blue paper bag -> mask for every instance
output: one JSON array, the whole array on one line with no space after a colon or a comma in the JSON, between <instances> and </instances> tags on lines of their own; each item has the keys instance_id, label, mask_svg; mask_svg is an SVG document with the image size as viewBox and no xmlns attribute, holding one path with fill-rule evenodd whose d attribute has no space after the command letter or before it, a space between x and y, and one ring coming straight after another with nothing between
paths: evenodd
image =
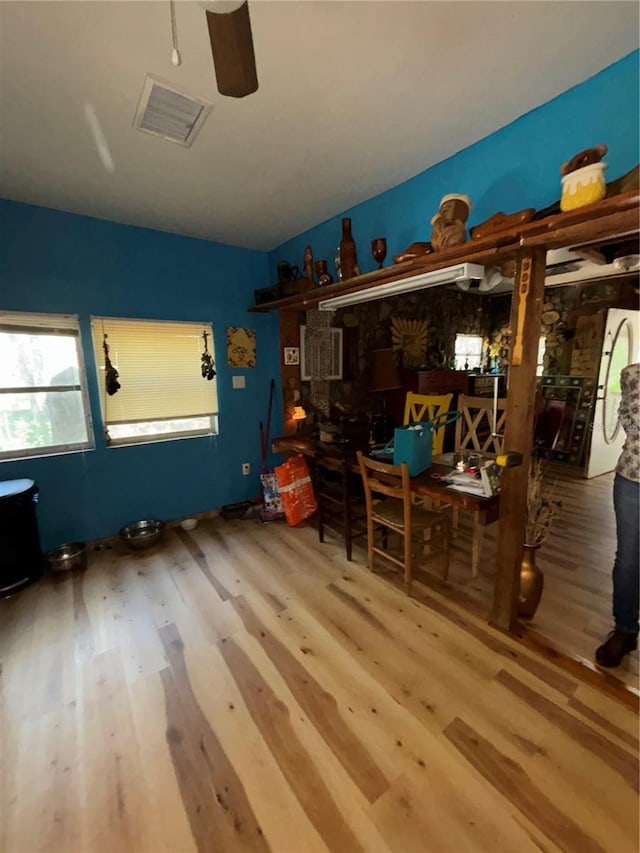
<instances>
[{"instance_id":1,"label":"blue paper bag","mask_svg":"<svg viewBox=\"0 0 640 853\"><path fill-rule=\"evenodd\" d=\"M407 462L410 476L414 476L429 468L432 462L432 423L425 422L394 428L393 464L397 465Z\"/></svg>"}]
</instances>

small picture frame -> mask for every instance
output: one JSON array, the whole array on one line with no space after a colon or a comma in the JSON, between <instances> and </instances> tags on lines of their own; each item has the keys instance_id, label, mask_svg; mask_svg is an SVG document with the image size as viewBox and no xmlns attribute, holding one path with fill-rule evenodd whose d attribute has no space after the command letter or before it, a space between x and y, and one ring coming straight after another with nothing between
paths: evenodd
<instances>
[{"instance_id":1,"label":"small picture frame","mask_svg":"<svg viewBox=\"0 0 640 853\"><path fill-rule=\"evenodd\" d=\"M284 365L300 365L300 352L299 347L284 347L283 357Z\"/></svg>"}]
</instances>

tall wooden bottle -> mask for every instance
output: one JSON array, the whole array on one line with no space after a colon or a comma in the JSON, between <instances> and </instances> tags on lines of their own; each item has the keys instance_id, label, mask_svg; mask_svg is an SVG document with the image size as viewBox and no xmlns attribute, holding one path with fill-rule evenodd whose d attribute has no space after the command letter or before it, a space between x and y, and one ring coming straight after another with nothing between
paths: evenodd
<instances>
[{"instance_id":1,"label":"tall wooden bottle","mask_svg":"<svg viewBox=\"0 0 640 853\"><path fill-rule=\"evenodd\" d=\"M342 235L339 248L341 279L346 280L358 275L356 246L351 233L351 218L342 218Z\"/></svg>"}]
</instances>

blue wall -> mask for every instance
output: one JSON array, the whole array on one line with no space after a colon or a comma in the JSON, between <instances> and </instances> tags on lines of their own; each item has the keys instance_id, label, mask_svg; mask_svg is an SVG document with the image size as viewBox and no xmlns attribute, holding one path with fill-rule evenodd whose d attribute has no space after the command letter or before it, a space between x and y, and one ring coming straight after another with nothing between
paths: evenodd
<instances>
[{"instance_id":1,"label":"blue wall","mask_svg":"<svg viewBox=\"0 0 640 853\"><path fill-rule=\"evenodd\" d=\"M174 519L259 495L260 446L258 422L266 417L269 383L273 376L279 386L277 316L246 313L253 300L253 290L268 281L266 254L0 200L0 309L79 314L96 440L96 450L0 464L0 479L32 477L41 487L39 514L42 544L47 549L72 539L88 540L112 535L121 525L135 519L152 517ZM205 321L213 323L220 413L220 434L214 438L195 438L128 447L106 448L101 433L98 390L88 315ZM225 333L227 325L257 328L257 368L238 371L227 367ZM246 376L246 390L231 390L232 373ZM280 405L276 400L274 434L281 428ZM241 463L249 460L253 474L242 477Z\"/></svg>"},{"instance_id":2,"label":"blue wall","mask_svg":"<svg viewBox=\"0 0 640 853\"><path fill-rule=\"evenodd\" d=\"M430 220L443 193L467 192L474 205L468 225L483 221L497 211L513 212L525 207L544 208L559 198L559 166L581 149L604 141L608 146L609 181L626 172L639 162L639 119L638 50L604 71L468 148L406 182L323 223L265 254L91 219L0 200L0 308L80 314L97 443L96 451L1 464L0 478L31 477L41 485L40 515L43 544L48 548L72 538L91 539L113 534L122 523L142 517L174 518L256 496L258 477L240 475L241 462L250 460L254 473L259 469L259 421L265 417L270 378L280 376L277 316L245 313L256 289L275 279L275 265L280 258L301 265L305 244L311 243L316 258L333 258L340 236L340 216L351 216L362 272L373 269L369 240L384 235L388 241L388 261L413 241L430 239ZM98 394L89 329L89 314L213 322L220 405L220 435L214 439L201 438L124 448L105 448L100 434ZM231 391L231 372L226 363L224 332L227 325L252 326L258 331L258 368L246 371L247 390ZM272 435L282 429L278 413Z\"/></svg>"},{"instance_id":3,"label":"blue wall","mask_svg":"<svg viewBox=\"0 0 640 853\"><path fill-rule=\"evenodd\" d=\"M386 265L393 263L392 258L415 241L429 241L431 230L430 219L437 210L442 195L458 191L470 196L473 206L468 225L480 223L498 211L509 213L528 207L543 209L558 200L560 193L560 166L577 152L601 142L608 144L607 180L612 180L627 172L639 162L639 109L640 97L638 67L640 53L636 51L610 67L482 140L409 180L299 235L273 250L269 257L270 269L274 272L277 261L284 259L301 266L305 246L310 243L315 258L328 258L330 273L335 274L333 260L341 233L340 217L351 216L361 272L376 268L370 250L371 238L386 236L388 249Z\"/></svg>"}]
</instances>

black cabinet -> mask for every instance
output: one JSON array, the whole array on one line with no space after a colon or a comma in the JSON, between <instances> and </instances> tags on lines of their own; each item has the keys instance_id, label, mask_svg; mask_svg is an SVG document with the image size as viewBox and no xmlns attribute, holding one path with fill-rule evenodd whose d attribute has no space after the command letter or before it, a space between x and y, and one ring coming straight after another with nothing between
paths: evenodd
<instances>
[{"instance_id":1,"label":"black cabinet","mask_svg":"<svg viewBox=\"0 0 640 853\"><path fill-rule=\"evenodd\" d=\"M41 577L43 560L40 545L36 509L39 490L31 479L18 479L0 482L0 597L10 595Z\"/></svg>"}]
</instances>

